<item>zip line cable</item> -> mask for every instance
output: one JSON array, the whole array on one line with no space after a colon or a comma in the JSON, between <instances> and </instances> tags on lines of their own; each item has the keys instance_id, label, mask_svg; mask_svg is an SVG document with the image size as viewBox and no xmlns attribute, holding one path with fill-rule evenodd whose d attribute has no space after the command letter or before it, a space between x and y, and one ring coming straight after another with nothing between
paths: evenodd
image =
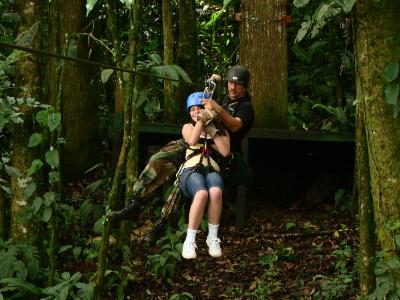
<instances>
[{"instance_id":1,"label":"zip line cable","mask_svg":"<svg viewBox=\"0 0 400 300\"><path fill-rule=\"evenodd\" d=\"M205 84L195 83L189 83L185 81L177 79L168 78L161 76L143 72L128 69L106 64L94 62L89 60L67 56L59 54L46 51L23 46L4 42L0 41L0 47L9 48L23 51L32 53L37 55L54 57L56 58L68 60L76 62L95 66L99 68L112 69L116 71L119 71L128 73L137 74L158 79L173 81L190 86L202 86Z\"/></svg>"}]
</instances>

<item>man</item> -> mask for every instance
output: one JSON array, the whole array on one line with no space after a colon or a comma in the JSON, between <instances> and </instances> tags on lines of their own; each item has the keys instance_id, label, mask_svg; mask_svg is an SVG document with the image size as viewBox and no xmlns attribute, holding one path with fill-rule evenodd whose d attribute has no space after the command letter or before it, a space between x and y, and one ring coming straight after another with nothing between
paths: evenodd
<instances>
[{"instance_id":1,"label":"man","mask_svg":"<svg viewBox=\"0 0 400 300\"><path fill-rule=\"evenodd\" d=\"M247 91L248 84L250 77L249 71L244 66L234 66L228 71L224 81L227 92L220 106L216 101L209 99L203 99L204 108L215 111L218 114L220 119L228 130L231 137L231 150L233 153L237 152L242 153L241 144L242 140L249 131L254 120L254 110L249 93Z\"/></svg>"},{"instance_id":2,"label":"man","mask_svg":"<svg viewBox=\"0 0 400 300\"><path fill-rule=\"evenodd\" d=\"M224 83L227 93L220 104L211 99L203 99L202 101L206 109L216 112L219 116L219 118L230 133L231 149L233 156L240 156L242 152L241 145L242 140L250 129L254 120L254 109L252 104L250 95L247 90L250 78L250 74L247 68L238 65L229 69L225 78ZM134 195L133 199L127 207L119 211L112 212L109 217L116 219L120 219L125 218L142 205L144 200L157 188L170 181L174 176L179 166L175 157L179 157L179 151L185 148L183 141L169 143L170 147L162 150L151 157L148 164L139 177L138 181L134 184ZM176 213L181 205L181 194L177 185L174 185L166 201L161 213L161 218L155 222L155 226L152 230L145 238L147 242L155 242L164 231L166 226L172 215ZM233 183L240 184L240 180ZM174 157L174 162L170 161Z\"/></svg>"}]
</instances>

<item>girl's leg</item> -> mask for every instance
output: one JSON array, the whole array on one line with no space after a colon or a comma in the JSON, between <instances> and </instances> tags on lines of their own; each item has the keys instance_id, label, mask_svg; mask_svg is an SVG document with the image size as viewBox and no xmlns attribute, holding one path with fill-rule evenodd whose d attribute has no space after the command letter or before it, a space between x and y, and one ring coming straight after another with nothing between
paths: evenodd
<instances>
[{"instance_id":1,"label":"girl's leg","mask_svg":"<svg viewBox=\"0 0 400 300\"><path fill-rule=\"evenodd\" d=\"M214 257L221 257L222 253L220 246L220 240L218 237L218 231L220 218L222 210L222 196L223 182L221 177L216 173L211 173L206 177L206 181L209 188L209 193L210 201L208 211L208 235L206 240L209 250L209 254Z\"/></svg>"},{"instance_id":2,"label":"girl's leg","mask_svg":"<svg viewBox=\"0 0 400 300\"><path fill-rule=\"evenodd\" d=\"M218 225L219 223L222 210L222 192L221 188L217 187L214 187L210 188L209 193L210 201L208 209L208 222L211 224Z\"/></svg>"},{"instance_id":3,"label":"girl's leg","mask_svg":"<svg viewBox=\"0 0 400 300\"><path fill-rule=\"evenodd\" d=\"M205 190L199 190L195 195L193 199L193 201L190 208L189 217L188 228L191 229L196 230L198 229L200 224L203 217L205 207L207 203L208 197L208 192Z\"/></svg>"},{"instance_id":4,"label":"girl's leg","mask_svg":"<svg viewBox=\"0 0 400 300\"><path fill-rule=\"evenodd\" d=\"M182 256L187 259L193 259L197 257L196 252L196 246L195 242L196 234L203 216L208 197L208 193L206 187L204 176L202 174L195 172L188 173L184 172L186 173L182 173L181 184L183 183L182 189L186 196L194 197L193 198L189 213L189 219L187 233L185 241L183 245Z\"/></svg>"}]
</instances>

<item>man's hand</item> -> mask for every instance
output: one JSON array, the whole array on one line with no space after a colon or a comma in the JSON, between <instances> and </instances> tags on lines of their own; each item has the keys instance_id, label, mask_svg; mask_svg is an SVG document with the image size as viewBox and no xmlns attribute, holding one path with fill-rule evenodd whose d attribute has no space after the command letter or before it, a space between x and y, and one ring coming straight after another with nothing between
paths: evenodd
<instances>
[{"instance_id":1,"label":"man's hand","mask_svg":"<svg viewBox=\"0 0 400 300\"><path fill-rule=\"evenodd\" d=\"M220 113L223 108L215 101L211 99L202 99L201 101L205 108L206 109L213 111L217 113Z\"/></svg>"}]
</instances>

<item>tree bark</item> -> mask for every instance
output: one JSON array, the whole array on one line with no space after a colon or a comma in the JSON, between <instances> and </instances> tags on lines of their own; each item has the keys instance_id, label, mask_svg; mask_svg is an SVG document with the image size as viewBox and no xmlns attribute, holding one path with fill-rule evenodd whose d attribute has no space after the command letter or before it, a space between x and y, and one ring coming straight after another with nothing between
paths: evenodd
<instances>
[{"instance_id":1,"label":"tree bark","mask_svg":"<svg viewBox=\"0 0 400 300\"><path fill-rule=\"evenodd\" d=\"M375 287L374 265L375 251L375 230L374 223L373 204L370 186L370 178L368 158L368 151L365 127L365 121L364 117L365 113L364 105L362 103L356 106L356 171L355 182L358 199L359 209L359 240L360 246L359 255L360 267L359 271L360 277L360 290L362 296L366 296L371 293L372 293Z\"/></svg>"},{"instance_id":2,"label":"tree bark","mask_svg":"<svg viewBox=\"0 0 400 300\"><path fill-rule=\"evenodd\" d=\"M63 134L66 140L63 153L63 178L67 181L72 181L81 178L84 172L92 166L98 161L99 155L98 123L97 119L99 92L99 82L98 69L85 65L69 61L64 61L62 75L59 86L57 88L59 92L61 88L63 124ZM75 55L79 58L90 59L87 38L76 34L85 32L86 19L85 12L86 1L82 0L59 1L59 6L60 24L58 34L59 44L65 55ZM57 98L49 100L53 101Z\"/></svg>"},{"instance_id":3,"label":"tree bark","mask_svg":"<svg viewBox=\"0 0 400 300\"><path fill-rule=\"evenodd\" d=\"M198 46L197 37L195 7L195 1L191 0L178 0L179 16L179 30L178 39L179 43L178 47L177 56L178 65L182 67L186 71L193 82L197 82L201 71L199 59L197 53L197 44ZM181 103L186 103L186 99L189 94L193 92L193 88L185 85L180 85L176 101L181 104L178 107L179 112L177 117L178 121L185 120L187 117L186 106Z\"/></svg>"},{"instance_id":4,"label":"tree bark","mask_svg":"<svg viewBox=\"0 0 400 300\"><path fill-rule=\"evenodd\" d=\"M172 4L170 0L162 0L162 13L163 27L164 61L164 65L169 65L173 64L173 39L172 16L172 10L171 8ZM169 122L175 121L178 108L178 102L175 100L174 102L174 91L173 86L171 81L165 80L164 81L164 121Z\"/></svg>"},{"instance_id":5,"label":"tree bark","mask_svg":"<svg viewBox=\"0 0 400 300\"><path fill-rule=\"evenodd\" d=\"M287 66L287 39L286 26L282 19L286 12L286 0L272 0L274 1L262 0L257 1L249 0L242 0L240 32L240 64L248 67L251 73L250 86L254 106L256 114L255 127L272 128L288 128L288 123Z\"/></svg>"},{"instance_id":6,"label":"tree bark","mask_svg":"<svg viewBox=\"0 0 400 300\"><path fill-rule=\"evenodd\" d=\"M0 239L5 240L9 239L10 230L9 226L10 208L10 203L9 198L5 197L5 193L2 191L0 194Z\"/></svg>"},{"instance_id":7,"label":"tree bark","mask_svg":"<svg viewBox=\"0 0 400 300\"><path fill-rule=\"evenodd\" d=\"M357 2L355 13L355 39L357 81L358 90L357 97L365 106L365 114L366 136L368 143L369 164L371 180L371 190L374 206L374 215L378 238L383 250L391 250L395 249L393 237L394 231L388 230L385 226L396 221L400 218L400 207L398 199L400 192L400 162L399 158L400 148L400 124L398 118L393 118L393 107L385 101L384 90L386 83L383 77L383 71L386 64L395 61L400 62L400 23L398 17L400 6L399 1L386 0L378 2L367 0Z\"/></svg>"}]
</instances>

